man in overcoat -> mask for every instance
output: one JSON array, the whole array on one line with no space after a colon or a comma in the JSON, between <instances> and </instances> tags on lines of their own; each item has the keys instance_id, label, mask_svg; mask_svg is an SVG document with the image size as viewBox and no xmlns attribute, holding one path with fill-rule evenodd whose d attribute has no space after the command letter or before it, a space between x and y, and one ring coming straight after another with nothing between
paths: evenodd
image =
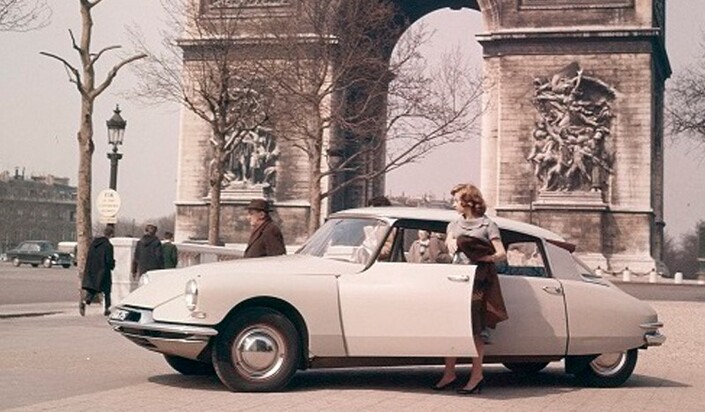
<instances>
[{"instance_id":1,"label":"man in overcoat","mask_svg":"<svg viewBox=\"0 0 705 412\"><path fill-rule=\"evenodd\" d=\"M141 239L137 243L134 254L131 271L133 278L138 278L147 271L164 268L164 260L161 240L156 236L157 228L154 224L147 224L145 227L145 233Z\"/></svg>"},{"instance_id":2,"label":"man in overcoat","mask_svg":"<svg viewBox=\"0 0 705 412\"><path fill-rule=\"evenodd\" d=\"M247 247L244 253L244 258L282 255L286 253L283 237L281 231L271 218L270 213L271 210L268 202L263 199L253 199L247 207L248 219L252 230L250 236Z\"/></svg>"},{"instance_id":3,"label":"man in overcoat","mask_svg":"<svg viewBox=\"0 0 705 412\"><path fill-rule=\"evenodd\" d=\"M174 243L174 236L172 232L166 231L164 235L162 242L162 248L164 260L164 268L167 269L176 268L178 264L178 249Z\"/></svg>"},{"instance_id":4,"label":"man in overcoat","mask_svg":"<svg viewBox=\"0 0 705 412\"><path fill-rule=\"evenodd\" d=\"M112 278L111 273L115 266L113 247L109 239L114 235L114 228L108 225L103 232L103 236L95 237L89 247L82 282L83 297L79 305L79 311L81 316L85 316L85 306L90 304L98 293L104 293L104 316L110 315Z\"/></svg>"}]
</instances>

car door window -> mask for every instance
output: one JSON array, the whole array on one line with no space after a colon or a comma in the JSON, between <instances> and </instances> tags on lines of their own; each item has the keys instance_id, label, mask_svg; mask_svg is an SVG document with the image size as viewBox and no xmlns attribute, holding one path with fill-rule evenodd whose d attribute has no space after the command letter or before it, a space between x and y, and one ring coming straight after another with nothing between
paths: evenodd
<instances>
[{"instance_id":1,"label":"car door window","mask_svg":"<svg viewBox=\"0 0 705 412\"><path fill-rule=\"evenodd\" d=\"M539 242L531 240L532 241L519 241L506 244L507 256L506 262L502 264L498 265L498 273L513 276L538 277L546 277L547 274L544 255L541 250Z\"/></svg>"}]
</instances>

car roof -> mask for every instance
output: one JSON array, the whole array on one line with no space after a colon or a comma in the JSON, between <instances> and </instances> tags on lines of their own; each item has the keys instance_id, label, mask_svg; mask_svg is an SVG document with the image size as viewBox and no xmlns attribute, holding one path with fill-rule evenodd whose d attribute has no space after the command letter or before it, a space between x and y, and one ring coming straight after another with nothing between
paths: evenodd
<instances>
[{"instance_id":1,"label":"car roof","mask_svg":"<svg viewBox=\"0 0 705 412\"><path fill-rule=\"evenodd\" d=\"M402 219L427 220L449 222L456 219L459 215L456 211L448 209L415 207L393 207L372 207L352 209L345 210L334 213L329 217L353 217L382 218L394 221ZM489 216L501 229L514 231L549 240L560 242L565 242L565 239L559 235L546 229L530 224L510 219L493 216Z\"/></svg>"}]
</instances>

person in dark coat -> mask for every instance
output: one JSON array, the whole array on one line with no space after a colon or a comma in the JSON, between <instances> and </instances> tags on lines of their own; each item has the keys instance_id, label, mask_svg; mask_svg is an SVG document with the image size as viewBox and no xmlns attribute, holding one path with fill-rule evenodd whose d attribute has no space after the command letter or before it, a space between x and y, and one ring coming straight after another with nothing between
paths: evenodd
<instances>
[{"instance_id":1,"label":"person in dark coat","mask_svg":"<svg viewBox=\"0 0 705 412\"><path fill-rule=\"evenodd\" d=\"M157 226L148 223L145 227L145 234L138 242L135 249L131 270L133 278L138 278L147 271L164 268L164 260L162 246L160 239L156 236Z\"/></svg>"},{"instance_id":2,"label":"person in dark coat","mask_svg":"<svg viewBox=\"0 0 705 412\"><path fill-rule=\"evenodd\" d=\"M244 253L244 258L284 255L286 251L282 233L278 226L272 220L270 214L271 209L267 201L263 199L253 199L247 207L248 219L252 230L250 236L247 247Z\"/></svg>"},{"instance_id":3,"label":"person in dark coat","mask_svg":"<svg viewBox=\"0 0 705 412\"><path fill-rule=\"evenodd\" d=\"M115 266L113 247L109 239L114 235L114 228L108 225L103 232L104 236L94 238L88 250L82 282L83 297L79 305L79 311L81 316L85 316L85 306L90 304L98 293L104 293L104 316L110 315L112 278L111 273Z\"/></svg>"},{"instance_id":4,"label":"person in dark coat","mask_svg":"<svg viewBox=\"0 0 705 412\"><path fill-rule=\"evenodd\" d=\"M164 259L164 269L176 268L178 264L178 251L177 246L173 244L174 238L173 233L166 231L164 235L162 243L162 248Z\"/></svg>"}]
</instances>

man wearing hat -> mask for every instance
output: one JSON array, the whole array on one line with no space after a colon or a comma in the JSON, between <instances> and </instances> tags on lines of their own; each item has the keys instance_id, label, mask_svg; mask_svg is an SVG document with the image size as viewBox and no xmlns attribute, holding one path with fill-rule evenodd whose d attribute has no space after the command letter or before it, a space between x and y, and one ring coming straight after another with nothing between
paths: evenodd
<instances>
[{"instance_id":1,"label":"man wearing hat","mask_svg":"<svg viewBox=\"0 0 705 412\"><path fill-rule=\"evenodd\" d=\"M282 255L286 253L283 237L279 228L272 220L269 214L270 210L269 203L263 199L253 199L246 208L248 215L248 219L252 230L244 256L246 258Z\"/></svg>"}]
</instances>

